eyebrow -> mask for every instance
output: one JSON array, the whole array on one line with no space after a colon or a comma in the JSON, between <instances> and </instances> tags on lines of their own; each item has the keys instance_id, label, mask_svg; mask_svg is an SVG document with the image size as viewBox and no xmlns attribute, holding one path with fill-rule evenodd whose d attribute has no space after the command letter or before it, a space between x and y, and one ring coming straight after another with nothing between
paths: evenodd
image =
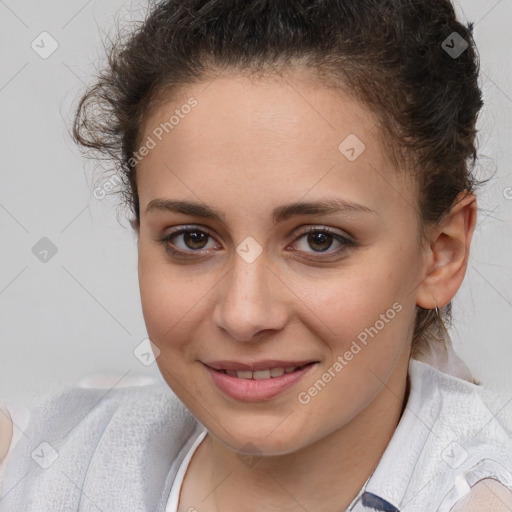
<instances>
[{"instance_id":1,"label":"eyebrow","mask_svg":"<svg viewBox=\"0 0 512 512\"><path fill-rule=\"evenodd\" d=\"M350 214L354 213L377 214L374 210L366 206L336 197L328 197L312 202L296 202L283 205L275 208L272 213L274 225L295 216L306 215L322 215L339 213ZM154 211L169 211L183 214L193 216L220 221L225 223L226 218L222 212L203 203L188 201L157 198L150 201L146 209L146 213Z\"/></svg>"}]
</instances>

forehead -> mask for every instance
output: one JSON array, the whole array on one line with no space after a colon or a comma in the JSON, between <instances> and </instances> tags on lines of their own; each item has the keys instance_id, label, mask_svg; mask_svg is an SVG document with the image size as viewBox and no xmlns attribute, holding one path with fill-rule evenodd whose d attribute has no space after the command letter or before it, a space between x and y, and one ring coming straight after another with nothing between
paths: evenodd
<instances>
[{"instance_id":1,"label":"forehead","mask_svg":"<svg viewBox=\"0 0 512 512\"><path fill-rule=\"evenodd\" d=\"M395 198L412 206L413 184L392 166L375 116L359 102L341 90L326 86L306 73L295 72L284 75L250 76L239 74L224 75L183 87L152 111L145 121L140 138L141 143L151 147L137 165L137 178L142 211L154 197L174 197L179 190L181 194L208 193L210 199L224 197L229 190L247 193L249 188L261 203L265 197L272 203L281 199L296 200L305 194L338 192L355 202L371 201L375 204Z\"/></svg>"}]
</instances>

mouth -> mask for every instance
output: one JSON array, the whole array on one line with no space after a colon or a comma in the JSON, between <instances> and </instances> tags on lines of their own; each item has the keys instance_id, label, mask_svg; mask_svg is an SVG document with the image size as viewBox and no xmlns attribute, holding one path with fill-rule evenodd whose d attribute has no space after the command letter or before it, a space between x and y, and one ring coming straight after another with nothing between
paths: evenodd
<instances>
[{"instance_id":1,"label":"mouth","mask_svg":"<svg viewBox=\"0 0 512 512\"><path fill-rule=\"evenodd\" d=\"M210 376L212 383L226 396L237 401L254 402L269 400L292 388L311 371L320 362L316 361L298 362L279 362L280 366L276 366L276 361L245 364L233 362L202 363Z\"/></svg>"},{"instance_id":2,"label":"mouth","mask_svg":"<svg viewBox=\"0 0 512 512\"><path fill-rule=\"evenodd\" d=\"M213 368L214 370L236 378L250 380L263 380L277 378L285 374L293 373L313 364L316 362L310 362L302 365L278 366L266 369L252 371L250 370L217 369Z\"/></svg>"}]
</instances>

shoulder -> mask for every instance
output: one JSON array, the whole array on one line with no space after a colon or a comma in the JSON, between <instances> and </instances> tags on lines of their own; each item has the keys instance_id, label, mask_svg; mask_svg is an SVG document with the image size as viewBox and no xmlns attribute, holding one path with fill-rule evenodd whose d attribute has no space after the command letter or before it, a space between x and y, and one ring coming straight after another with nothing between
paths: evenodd
<instances>
[{"instance_id":1,"label":"shoulder","mask_svg":"<svg viewBox=\"0 0 512 512\"><path fill-rule=\"evenodd\" d=\"M442 372L422 362L411 360L409 372L412 386L418 390L420 395L417 405L428 410L433 418L432 425L448 431L439 433L438 440L449 437L456 441L477 439L488 444L504 444L512 448L512 441L510 435L512 427L512 419L509 415L505 415L505 406L511 397L506 394Z\"/></svg>"},{"instance_id":2,"label":"shoulder","mask_svg":"<svg viewBox=\"0 0 512 512\"><path fill-rule=\"evenodd\" d=\"M418 449L406 494L412 499L418 493L424 495L415 501L442 505L442 510L450 510L463 499L491 499L497 484L507 496L512 488L512 441L509 422L502 413L508 397L494 397L495 408L489 408L490 391L484 387L444 373L426 364L412 360L410 366L411 387L415 391L406 423L417 425L408 432L410 442ZM419 437L422 441L420 445L413 440ZM486 510L500 510L491 507ZM466 508L458 509L465 512Z\"/></svg>"},{"instance_id":3,"label":"shoulder","mask_svg":"<svg viewBox=\"0 0 512 512\"><path fill-rule=\"evenodd\" d=\"M31 410L30 419L21 437L7 460L3 483L4 498L0 501L0 511L18 510L22 503L26 511L60 510L63 502L71 504L67 510L78 510L82 494L86 494L101 510L138 510L155 509L166 480L180 454L201 426L167 385L162 383L143 386L96 388L68 387ZM47 493L48 488L60 490L54 493ZM120 502L114 505L114 499Z\"/></svg>"},{"instance_id":4,"label":"shoulder","mask_svg":"<svg viewBox=\"0 0 512 512\"><path fill-rule=\"evenodd\" d=\"M22 435L29 421L31 412L30 409L20 403L14 402L4 402L0 404L0 468L4 465L10 453Z\"/></svg>"},{"instance_id":5,"label":"shoulder","mask_svg":"<svg viewBox=\"0 0 512 512\"><path fill-rule=\"evenodd\" d=\"M39 432L45 431L52 434L51 438L57 439L69 437L70 433L82 430L93 431L98 430L103 432L107 425L113 425L138 428L135 425L154 425L163 422L177 426L191 419L191 415L166 384L155 383L150 385L140 386L81 387L73 386L67 387L32 410L30 420L27 428ZM123 429L117 431L122 435Z\"/></svg>"},{"instance_id":6,"label":"shoulder","mask_svg":"<svg viewBox=\"0 0 512 512\"><path fill-rule=\"evenodd\" d=\"M153 383L144 385L101 386L84 384L64 387L55 394L47 398L30 410L17 404L8 404L0 413L3 417L2 434L7 433L2 442L2 447L9 460L13 458L15 448L19 458L22 450L34 449L36 441L43 441L54 446L62 446L73 443L77 436L95 439L108 436L110 432L115 430L117 437L129 436L144 429L158 429L164 424L171 426L170 433L178 431L194 422L194 419L168 386L162 383Z\"/></svg>"},{"instance_id":7,"label":"shoulder","mask_svg":"<svg viewBox=\"0 0 512 512\"><path fill-rule=\"evenodd\" d=\"M11 415L8 408L6 404L0 402L0 462L5 459L9 450L13 433L13 424Z\"/></svg>"},{"instance_id":8,"label":"shoulder","mask_svg":"<svg viewBox=\"0 0 512 512\"><path fill-rule=\"evenodd\" d=\"M468 495L457 503L451 510L451 512L479 512L491 510L494 512L510 512L512 509L512 491L502 484L493 479L488 478L480 481L472 487Z\"/></svg>"}]
</instances>

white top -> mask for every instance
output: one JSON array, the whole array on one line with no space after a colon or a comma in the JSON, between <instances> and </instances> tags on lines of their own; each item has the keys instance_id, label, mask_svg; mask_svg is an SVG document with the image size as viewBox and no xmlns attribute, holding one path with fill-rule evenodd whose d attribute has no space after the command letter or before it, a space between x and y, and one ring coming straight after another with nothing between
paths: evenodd
<instances>
[{"instance_id":1,"label":"white top","mask_svg":"<svg viewBox=\"0 0 512 512\"><path fill-rule=\"evenodd\" d=\"M510 435L483 401L481 388L461 379L441 372L421 362L411 360L409 368L411 387L406 407L394 434L377 467L348 509L357 512L371 510L410 512L425 512L425 504L435 496L435 502L441 504L435 512L447 512L467 495L472 486L485 478L493 478L512 491L512 443ZM181 462L167 501L165 512L177 512L179 499L184 477L193 454L208 433L206 429L199 433ZM14 422L14 435L4 465L29 420L29 410L12 403L5 403ZM80 387L95 387L90 381L88 385L81 382ZM125 385L135 385L131 381ZM2 471L0 465L0 485Z\"/></svg>"},{"instance_id":2,"label":"white top","mask_svg":"<svg viewBox=\"0 0 512 512\"><path fill-rule=\"evenodd\" d=\"M488 444L511 437L501 427L499 423L491 421L494 417L481 399L479 387L455 376L446 374L426 364L412 360L409 371L411 387L406 407L395 432L377 467L346 510L355 512L373 510L410 512L424 512L429 493L436 493L441 504L436 512L448 512L465 497L476 483L487 478L493 478L512 490L512 453L507 468L494 460L492 450ZM171 489L165 512L177 512L183 481L193 455L207 434L207 430L202 430L181 462ZM457 405L460 399L461 418L470 419L476 431L481 430L479 425L490 430L488 436L475 434L460 424L459 415L453 415L453 405ZM422 478L430 472L437 472L438 480L428 489L426 497L417 492L417 488L423 489ZM467 442L468 434L480 443L470 448ZM441 467L439 471L439 458L442 458ZM512 449L512 443L508 442L508 449ZM452 475L457 475L450 484Z\"/></svg>"},{"instance_id":3,"label":"white top","mask_svg":"<svg viewBox=\"0 0 512 512\"><path fill-rule=\"evenodd\" d=\"M171 488L169 498L167 502L165 512L177 512L178 510L179 498L185 474L188 468L191 459L196 450L207 434L207 430L203 430L198 436L183 460L179 468Z\"/></svg>"},{"instance_id":4,"label":"white top","mask_svg":"<svg viewBox=\"0 0 512 512\"><path fill-rule=\"evenodd\" d=\"M178 512L178 505L184 477L194 453L206 436L208 430L204 429L197 437L181 463L171 488L169 497L166 506L165 512ZM1 495L1 489L2 477L8 456L22 435L22 432L29 422L30 414L30 410L18 404L9 403L5 403L14 425L13 437L6 457L3 462L0 462L0 497ZM351 504L349 509L350 511L362 494L365 488L365 485L360 491Z\"/></svg>"},{"instance_id":5,"label":"white top","mask_svg":"<svg viewBox=\"0 0 512 512\"><path fill-rule=\"evenodd\" d=\"M85 377L75 384L77 387L86 388L109 388L115 385L118 388L133 386L143 386L158 383L157 379L143 375L136 375L124 378L120 384L119 380L122 375L113 373L106 374L92 374ZM29 422L31 413L30 409L18 403L8 402L4 402L0 401L6 408L11 418L13 425L13 435L6 455L4 459L0 459L0 499L2 496L2 481L6 466L10 455L18 441L24 435L24 431ZM4 414L1 409L0 414Z\"/></svg>"},{"instance_id":6,"label":"white top","mask_svg":"<svg viewBox=\"0 0 512 512\"><path fill-rule=\"evenodd\" d=\"M185 474L192 458L196 450L206 436L207 430L205 429L199 434L180 465L174 481L171 488L169 497L166 506L165 512L178 512L178 504ZM353 507L362 494L367 484L364 485L347 510L352 510Z\"/></svg>"}]
</instances>

